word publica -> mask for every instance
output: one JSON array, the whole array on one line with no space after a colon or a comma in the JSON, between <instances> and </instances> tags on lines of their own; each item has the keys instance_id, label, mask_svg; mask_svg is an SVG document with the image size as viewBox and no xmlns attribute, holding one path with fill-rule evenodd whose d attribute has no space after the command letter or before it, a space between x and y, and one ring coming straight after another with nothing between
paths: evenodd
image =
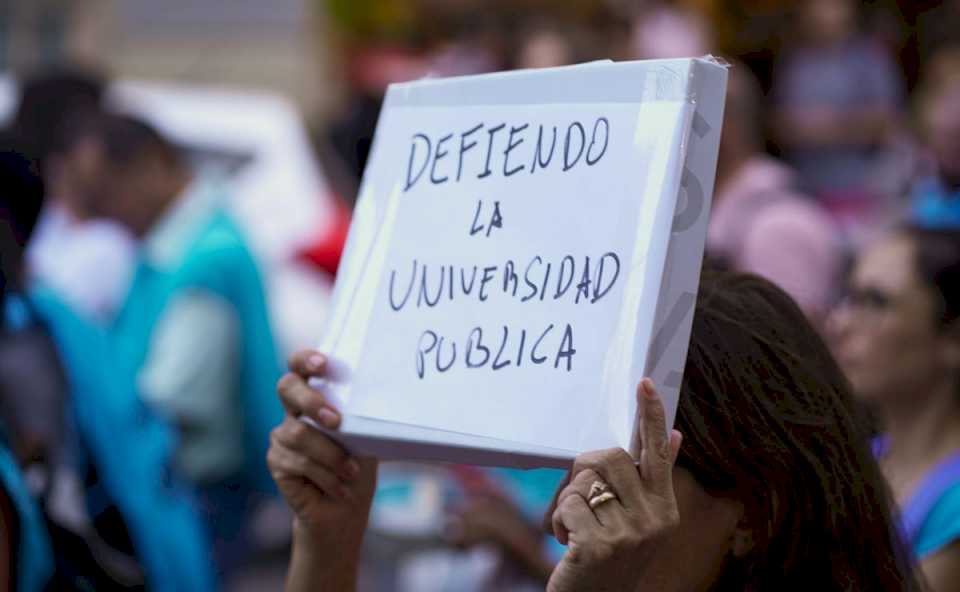
<instances>
[{"instance_id":1,"label":"word publica","mask_svg":"<svg viewBox=\"0 0 960 592\"><path fill-rule=\"evenodd\" d=\"M446 373L459 364L468 369L488 368L494 372L512 366L519 368L525 365L551 365L555 369L564 369L568 372L572 371L573 358L576 353L573 340L573 331L570 323L561 331L552 323L542 331L514 330L512 338L509 326L503 325L498 339L485 343L483 329L479 327L472 329L458 350L456 341L448 339L432 330L423 331L418 341L416 356L416 373L422 380L432 368L438 373Z\"/></svg>"},{"instance_id":2,"label":"word publica","mask_svg":"<svg viewBox=\"0 0 960 592\"><path fill-rule=\"evenodd\" d=\"M507 127L506 123L491 125L480 123L458 134L450 133L434 139L424 133L414 133L411 142L404 192L409 191L424 175L433 185L461 181L465 172L479 179L488 178L496 171L506 178L527 170L531 175L539 169L547 169L553 162L565 172L582 162L589 166L595 166L606 154L610 138L610 124L607 118L599 117L590 124L585 125L578 121L571 122L562 134L555 125L549 129L542 124L538 125L536 135L529 123ZM459 146L451 151L450 144L457 135ZM562 146L558 147L558 140L562 141ZM520 148L526 143L528 147Z\"/></svg>"},{"instance_id":3,"label":"word publica","mask_svg":"<svg viewBox=\"0 0 960 592\"><path fill-rule=\"evenodd\" d=\"M398 312L409 306L434 308L442 301L452 302L464 298L475 298L481 302L487 301L491 294L498 293L525 302L533 300L543 301L549 298L555 301L565 297L577 304L584 302L595 303L605 297L614 287L619 277L621 268L619 257L614 252L608 252L591 261L590 256L585 256L579 261L569 254L558 262L545 261L539 254L523 265L508 259L503 265L475 266L441 265L434 268L413 259L408 279L398 281L398 270L391 270L388 283L388 303L393 311Z\"/></svg>"}]
</instances>

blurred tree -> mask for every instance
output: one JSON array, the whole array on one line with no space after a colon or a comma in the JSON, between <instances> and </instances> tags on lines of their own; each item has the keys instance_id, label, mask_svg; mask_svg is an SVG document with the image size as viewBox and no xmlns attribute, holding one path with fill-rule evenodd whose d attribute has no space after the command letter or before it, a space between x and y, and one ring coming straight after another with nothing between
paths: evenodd
<instances>
[{"instance_id":1,"label":"blurred tree","mask_svg":"<svg viewBox=\"0 0 960 592\"><path fill-rule=\"evenodd\" d=\"M333 26L346 37L352 41L370 43L410 41L416 37L418 7L410 0L322 0L326 7Z\"/></svg>"}]
</instances>

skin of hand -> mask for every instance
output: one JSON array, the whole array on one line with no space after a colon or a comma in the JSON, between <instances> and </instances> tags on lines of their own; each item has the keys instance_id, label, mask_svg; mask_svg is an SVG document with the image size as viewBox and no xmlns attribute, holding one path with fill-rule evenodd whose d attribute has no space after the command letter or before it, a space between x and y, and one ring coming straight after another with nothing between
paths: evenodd
<instances>
[{"instance_id":1,"label":"skin of hand","mask_svg":"<svg viewBox=\"0 0 960 592\"><path fill-rule=\"evenodd\" d=\"M655 560L658 547L679 526L679 512L673 484L672 471L681 444L681 434L675 430L667 432L664 408L651 380L645 378L638 388L638 400L642 415L641 437L642 451L638 464L623 448L585 453L577 457L566 484L558 493L551 509L552 530L559 542L568 546L568 550L550 578L547 587L548 592L605 591L635 590ZM607 482L617 497L591 509L588 503L590 487L596 481Z\"/></svg>"},{"instance_id":2,"label":"skin of hand","mask_svg":"<svg viewBox=\"0 0 960 592\"><path fill-rule=\"evenodd\" d=\"M352 457L330 436L301 420L306 416L330 431L340 428L340 413L327 403L322 393L309 385L308 380L326 376L327 360L313 350L293 354L289 361L289 371L278 383L278 392L286 411L283 423L272 432L267 462L277 486L294 512L294 549L286 590L309 590L319 581L326 581L332 590L354 590L361 546L376 486L377 460Z\"/></svg>"},{"instance_id":3,"label":"skin of hand","mask_svg":"<svg viewBox=\"0 0 960 592\"><path fill-rule=\"evenodd\" d=\"M658 545L679 525L679 512L673 488L672 471L682 438L676 430L667 435L664 409L651 381L644 379L637 391L642 417L640 462L636 464L626 451L619 449L591 452L578 456L564 486L559 490L551 509L551 528L557 539L569 549L549 578L547 591L556 592L634 590L655 558ZM327 403L322 393L308 384L310 378L325 376L327 364L324 356L308 351L290 357L290 371L277 385L286 413L283 424L273 431L267 461L279 489L295 512L294 547L286 588L288 592L312 591L320 581L326 589L347 592L356 589L360 550L376 485L376 460L353 458L327 434L304 423L300 418L309 417L330 431L340 426L341 414ZM609 484L618 497L591 509L587 501L592 482L602 480Z\"/></svg>"}]
</instances>

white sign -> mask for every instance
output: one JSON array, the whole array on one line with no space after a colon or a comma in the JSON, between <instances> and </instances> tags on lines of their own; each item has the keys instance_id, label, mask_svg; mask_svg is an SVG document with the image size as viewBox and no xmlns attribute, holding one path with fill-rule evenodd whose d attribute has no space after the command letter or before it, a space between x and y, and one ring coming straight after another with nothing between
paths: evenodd
<instances>
[{"instance_id":1,"label":"white sign","mask_svg":"<svg viewBox=\"0 0 960 592\"><path fill-rule=\"evenodd\" d=\"M634 389L643 375L656 379L673 416L689 335L716 160L726 76L725 68L705 59L600 64L420 82L391 86L382 112L335 291L332 318L320 349L330 355L338 372L323 388L345 416L340 436L348 447L382 456L521 466L560 466L583 450L632 445L636 410Z\"/></svg>"}]
</instances>

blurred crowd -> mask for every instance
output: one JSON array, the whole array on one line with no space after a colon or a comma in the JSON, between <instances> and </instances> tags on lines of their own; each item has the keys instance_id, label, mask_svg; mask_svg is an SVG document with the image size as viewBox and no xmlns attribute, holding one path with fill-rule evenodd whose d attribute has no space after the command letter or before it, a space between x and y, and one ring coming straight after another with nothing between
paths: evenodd
<instances>
[{"instance_id":1,"label":"blurred crowd","mask_svg":"<svg viewBox=\"0 0 960 592\"><path fill-rule=\"evenodd\" d=\"M324 229L279 254L262 238L271 218L238 215L230 175L211 173L173 131L112 101L111 82L95 71L67 65L19 75L16 106L2 136L0 396L0 579L16 590L195 590L280 588L282 580L269 566L286 552L290 521L263 464L271 430L283 415L274 391L286 353L311 344L283 314L324 308L387 84L395 81L511 69L554 67L595 59L647 59L714 55L730 62L730 78L707 247L707 265L761 274L784 288L821 330L876 426L874 449L902 511L905 533L933 590L948 590L960 572L960 1L726 0L491 3L383 0L332 0L326 4L342 53L349 94L342 113L312 130L318 159L331 186L323 197L336 203L307 223ZM383 466L360 578L364 590L540 590L563 549L544 534L538 519L563 475L556 472L397 464ZM275 278L283 268L303 287L292 297ZM254 564L268 565L260 580L248 573Z\"/></svg>"}]
</instances>

